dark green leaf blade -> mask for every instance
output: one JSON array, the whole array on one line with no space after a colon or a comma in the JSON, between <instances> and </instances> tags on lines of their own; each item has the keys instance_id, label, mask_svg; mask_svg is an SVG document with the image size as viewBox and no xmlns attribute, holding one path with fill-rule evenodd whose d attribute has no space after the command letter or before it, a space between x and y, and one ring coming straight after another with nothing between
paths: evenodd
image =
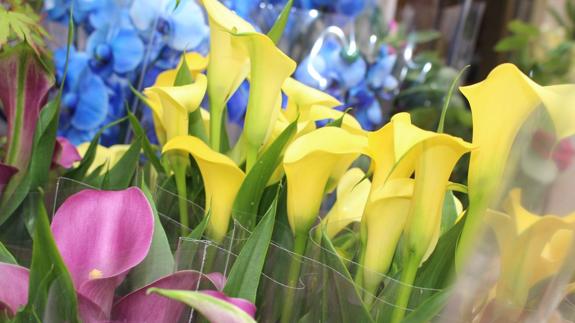
<instances>
[{"instance_id":1,"label":"dark green leaf blade","mask_svg":"<svg viewBox=\"0 0 575 323\"><path fill-rule=\"evenodd\" d=\"M109 172L108 182L103 187L104 189L111 190L116 190L125 189L129 187L136 171L138 167L141 149L142 147L142 138L137 138L126 152L113 168Z\"/></svg>"},{"instance_id":2,"label":"dark green leaf blade","mask_svg":"<svg viewBox=\"0 0 575 323\"><path fill-rule=\"evenodd\" d=\"M268 249L271 241L276 216L278 196L276 193L276 197L270 207L245 244L241 251L230 272L225 286L224 291L228 296L243 298L255 303L256 299L257 291L264 266Z\"/></svg>"}]
</instances>

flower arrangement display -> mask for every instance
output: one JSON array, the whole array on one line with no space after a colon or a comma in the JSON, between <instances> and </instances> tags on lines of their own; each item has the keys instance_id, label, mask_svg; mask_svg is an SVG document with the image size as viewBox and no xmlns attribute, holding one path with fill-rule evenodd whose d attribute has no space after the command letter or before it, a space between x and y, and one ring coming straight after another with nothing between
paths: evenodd
<instances>
[{"instance_id":1,"label":"flower arrangement display","mask_svg":"<svg viewBox=\"0 0 575 323\"><path fill-rule=\"evenodd\" d=\"M433 131L416 126L409 112L395 113L383 126L364 126L368 117L342 109L362 102L344 102L331 85L344 82L355 97L370 96L370 91L398 86L389 72L394 48L383 45L374 64L361 63L363 58L342 56L342 43L325 38L325 44L299 65L278 47L293 4L290 0L266 34L217 0L169 2L132 2L118 10L116 2L72 2L80 8L67 11L65 2L46 7L51 19L81 24L91 32L85 50L75 46L72 27L65 50L57 50L54 68L21 39L1 45L0 70L16 79L0 77L0 101L8 126L0 173L0 320L8 322L44 321L49 322L318 322L543 321L572 318L568 307L573 291L573 214L558 214L530 198L534 184L524 185L518 167L530 152L560 168L571 163L563 141L575 135L575 85L540 86L510 63L497 66L485 80L459 89L470 104L473 130L471 141L447 133L445 125L451 110L448 96ZM114 82L124 89L145 73L138 70L147 64L159 71L154 79L130 90L145 111L113 110ZM188 48L191 42L177 37L194 35L203 20L210 26L197 46L209 38L209 53ZM452 174L465 156L470 162L462 180ZM170 64L160 67L165 52L186 52ZM206 20L177 18L179 10L189 10ZM125 15L119 26L107 26L107 15ZM329 78L309 78L308 64ZM145 112L153 122L152 136L143 125ZM130 138L126 144L104 138ZM122 135L109 130L119 126L126 131ZM135 58L142 47L151 51ZM332 2L317 2L328 9ZM227 111L235 106L241 113Z\"/></svg>"}]
</instances>

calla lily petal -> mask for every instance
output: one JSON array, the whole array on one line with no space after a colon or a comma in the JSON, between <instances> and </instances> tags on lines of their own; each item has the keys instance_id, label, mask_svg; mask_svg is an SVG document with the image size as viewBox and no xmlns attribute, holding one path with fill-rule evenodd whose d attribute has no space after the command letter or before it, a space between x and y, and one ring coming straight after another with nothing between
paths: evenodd
<instances>
[{"instance_id":1,"label":"calla lily petal","mask_svg":"<svg viewBox=\"0 0 575 323\"><path fill-rule=\"evenodd\" d=\"M198 164L204 183L206 195L206 212L210 212L210 220L208 224L208 234L216 241L221 242L226 235L231 217L231 209L236 195L244 179L245 175L243 171L228 157L211 149L201 139L190 136L180 136L169 141L163 148L163 153L171 151L179 151L191 154Z\"/></svg>"},{"instance_id":2,"label":"calla lily petal","mask_svg":"<svg viewBox=\"0 0 575 323\"><path fill-rule=\"evenodd\" d=\"M375 292L383 278L385 273L389 270L394 254L408 217L414 186L414 180L410 178L399 178L389 180L385 186L371 194L370 199L365 209L364 215L361 221L361 237L363 248L362 264L364 273L364 287L371 292Z\"/></svg>"},{"instance_id":3,"label":"calla lily petal","mask_svg":"<svg viewBox=\"0 0 575 323\"><path fill-rule=\"evenodd\" d=\"M198 108L204 96L207 85L207 79L203 74L199 74L194 83L188 85L163 87L153 87L147 88L144 92L150 101L148 105L152 110L154 114L154 122L156 125L156 133L162 144L174 137L179 136L184 136L188 134L188 124L189 114Z\"/></svg>"},{"instance_id":4,"label":"calla lily petal","mask_svg":"<svg viewBox=\"0 0 575 323\"><path fill-rule=\"evenodd\" d=\"M0 263L0 314L3 310L7 310L9 315L14 315L18 310L20 308L27 304L28 298L29 272L26 268L16 265L4 263Z\"/></svg>"},{"instance_id":5,"label":"calla lily petal","mask_svg":"<svg viewBox=\"0 0 575 323\"><path fill-rule=\"evenodd\" d=\"M137 188L131 188L121 191L108 191L84 190L68 198L57 211L53 219L51 226L55 242L70 273L75 287L78 292L99 306L105 313L109 313L115 289L121 282L129 270L134 267L144 259L147 254L151 244L154 225L154 219L151 207L145 195Z\"/></svg>"},{"instance_id":6,"label":"calla lily petal","mask_svg":"<svg viewBox=\"0 0 575 323\"><path fill-rule=\"evenodd\" d=\"M149 295L147 292L150 287L160 288L186 290L192 290L197 288L202 277L201 273L194 271L180 271L171 275L163 277L154 282L123 297L115 303L112 312L112 319L116 321L125 322L149 322L166 323L177 322L185 308L185 305L174 300L153 294Z\"/></svg>"},{"instance_id":7,"label":"calla lily petal","mask_svg":"<svg viewBox=\"0 0 575 323\"><path fill-rule=\"evenodd\" d=\"M27 169L32 148L37 121L49 90L55 82L38 60L32 50L22 45L6 51L0 56L0 75L5 76L0 79L0 100L8 125L7 134L8 140L6 156L4 162L8 165L14 166L20 169Z\"/></svg>"},{"instance_id":8,"label":"calla lily petal","mask_svg":"<svg viewBox=\"0 0 575 323\"><path fill-rule=\"evenodd\" d=\"M79 162L82 158L75 146L71 143L64 137L56 137L55 148L53 156L53 165L57 165L64 168L71 168L75 162Z\"/></svg>"},{"instance_id":9,"label":"calla lily petal","mask_svg":"<svg viewBox=\"0 0 575 323\"><path fill-rule=\"evenodd\" d=\"M341 176L350 165L367 147L367 140L364 136L354 135L341 128L331 127L326 127L314 131L298 138L288 147L284 156L283 164L288 182L288 219L294 234L301 233L307 234L307 232L317 217L325 189L329 179L335 174Z\"/></svg>"},{"instance_id":10,"label":"calla lily petal","mask_svg":"<svg viewBox=\"0 0 575 323\"><path fill-rule=\"evenodd\" d=\"M242 42L249 52L251 65L250 74L250 89L244 131L248 145L259 149L263 143L269 131L270 125L274 125L280 109L277 105L278 101L281 102L281 89L282 85L289 75L295 71L296 63L277 48L272 40L265 35L257 33L252 33L235 37L234 41Z\"/></svg>"},{"instance_id":11,"label":"calla lily petal","mask_svg":"<svg viewBox=\"0 0 575 323\"><path fill-rule=\"evenodd\" d=\"M358 222L362 219L363 213L369 194L371 187L371 182L365 178L365 173L359 168L351 168L341 178L337 187L337 199L334 205L322 222L325 226L326 234L331 238L338 234L344 228L352 222Z\"/></svg>"},{"instance_id":12,"label":"calla lily petal","mask_svg":"<svg viewBox=\"0 0 575 323\"><path fill-rule=\"evenodd\" d=\"M406 240L405 247L422 261L430 248L434 248L438 240L440 227L443 202L449 179L455 165L462 155L472 150L472 145L458 138L443 134L436 134L424 141L416 147L414 152L417 156L415 163L415 185L413 199L405 228Z\"/></svg>"},{"instance_id":13,"label":"calla lily petal","mask_svg":"<svg viewBox=\"0 0 575 323\"><path fill-rule=\"evenodd\" d=\"M341 102L329 94L306 85L292 78L287 78L283 84L282 89L288 98L286 110L286 114L289 120L294 121L298 114L305 115L311 107L317 105L329 108L332 108L341 105Z\"/></svg>"}]
</instances>

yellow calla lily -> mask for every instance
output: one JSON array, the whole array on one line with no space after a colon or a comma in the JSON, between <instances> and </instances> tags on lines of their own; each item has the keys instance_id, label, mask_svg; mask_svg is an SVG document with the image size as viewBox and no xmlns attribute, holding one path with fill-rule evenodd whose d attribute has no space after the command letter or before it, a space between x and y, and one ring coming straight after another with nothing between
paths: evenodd
<instances>
[{"instance_id":1,"label":"yellow calla lily","mask_svg":"<svg viewBox=\"0 0 575 323\"><path fill-rule=\"evenodd\" d=\"M486 214L486 221L495 232L500 250L501 273L497 285L497 292L496 297L511 303L518 307L524 306L527 300L529 290L542 280L556 274L561 271L565 260L569 255L573 242L575 226L575 213L562 217L554 215L541 215L534 214L524 208L521 204L521 190L513 189L509 194L506 207L507 214L490 210Z\"/></svg>"},{"instance_id":2,"label":"yellow calla lily","mask_svg":"<svg viewBox=\"0 0 575 323\"><path fill-rule=\"evenodd\" d=\"M384 276L383 276L389 269L398 243L404 228L408 215L414 188L414 180L410 178L398 178L389 180L385 185L372 193L368 202L363 216L361 222L361 228L362 252L361 263L363 270L363 285L366 290L372 293L376 291Z\"/></svg>"},{"instance_id":3,"label":"yellow calla lily","mask_svg":"<svg viewBox=\"0 0 575 323\"><path fill-rule=\"evenodd\" d=\"M182 86L149 87L144 90L144 93L148 99L148 106L152 109L157 137L162 145L171 139L177 136L183 136L188 134L188 120L189 114L198 108L204 96L207 85L207 79L203 74L199 74L195 82L191 84Z\"/></svg>"},{"instance_id":4,"label":"yellow calla lily","mask_svg":"<svg viewBox=\"0 0 575 323\"><path fill-rule=\"evenodd\" d=\"M322 223L329 238L333 238L336 235L344 228L353 222L358 222L362 219L363 213L371 187L371 182L365 177L365 173L359 168L350 168L341 178L337 187L337 200L322 222Z\"/></svg>"},{"instance_id":5,"label":"yellow calla lily","mask_svg":"<svg viewBox=\"0 0 575 323\"><path fill-rule=\"evenodd\" d=\"M294 121L299 114L301 118L306 119L305 114L308 113L312 106L322 106L328 108L332 108L341 105L341 102L329 94L306 85L292 78L287 78L283 84L282 89L288 99L285 113L290 121Z\"/></svg>"},{"instance_id":6,"label":"yellow calla lily","mask_svg":"<svg viewBox=\"0 0 575 323\"><path fill-rule=\"evenodd\" d=\"M228 229L231 216L232 206L237 193L245 177L244 172L227 156L213 150L200 139L192 136L180 136L172 139L163 147L163 153L171 151L178 151L190 154L194 158L198 165L204 183L206 199L206 213L211 213L208 225L208 235L217 242L223 241Z\"/></svg>"},{"instance_id":7,"label":"yellow calla lily","mask_svg":"<svg viewBox=\"0 0 575 323\"><path fill-rule=\"evenodd\" d=\"M477 84L460 88L471 104L473 124L473 143L480 148L471 154L468 183L470 203L465 224L457 251L457 263L460 268L469 252L481 223L482 216L493 199L497 194L503 178L503 174L512 145L520 129L530 115L539 107L543 105L553 123L557 136L562 139L575 133L575 125L572 121L575 117L575 85L541 86L532 81L512 64L504 64L495 68L484 81Z\"/></svg>"},{"instance_id":8,"label":"yellow calla lily","mask_svg":"<svg viewBox=\"0 0 575 323\"><path fill-rule=\"evenodd\" d=\"M302 234L306 235L317 216L328 180L336 173L340 173L343 168L347 169L354 159L366 150L367 142L365 137L352 134L343 129L334 127L325 127L302 136L295 140L286 150L283 161L283 165L288 181L287 203L288 219L294 235ZM347 164L342 167L342 160Z\"/></svg>"},{"instance_id":9,"label":"yellow calla lily","mask_svg":"<svg viewBox=\"0 0 575 323\"><path fill-rule=\"evenodd\" d=\"M426 252L436 244L440 227L443 202L449 179L455 165L462 155L472 150L472 145L458 138L443 134L438 134L427 139L416 146L414 151L417 156L415 160L415 184L413 200L405 229L406 241L405 246L417 260L418 267Z\"/></svg>"},{"instance_id":10,"label":"yellow calla lily","mask_svg":"<svg viewBox=\"0 0 575 323\"><path fill-rule=\"evenodd\" d=\"M257 33L244 34L236 38L242 40L247 47L250 57L251 66L250 71L250 87L248 103L245 119L245 126L244 130L245 138L248 147L247 162L248 171L256 161L258 152L272 128L281 110L281 87L287 77L295 71L296 63L278 49L271 39L267 36Z\"/></svg>"},{"instance_id":11,"label":"yellow calla lily","mask_svg":"<svg viewBox=\"0 0 575 323\"><path fill-rule=\"evenodd\" d=\"M208 91L210 103L211 119L211 129L210 144L212 148L219 150L219 133L226 103L249 73L249 54L246 48L240 43L234 41L234 35L241 33L255 33L255 29L247 22L232 12L217 0L203 0L201 1L207 12L210 28L210 62L207 69L208 80Z\"/></svg>"},{"instance_id":12,"label":"yellow calla lily","mask_svg":"<svg viewBox=\"0 0 575 323\"><path fill-rule=\"evenodd\" d=\"M183 63L184 58L186 60L186 64L192 76L195 80L199 74L203 72L206 68L208 64L209 59L196 52L190 52L183 55L178 65L175 69L171 69L161 72L157 77L153 87L161 87L174 86L176 78L178 71Z\"/></svg>"},{"instance_id":13,"label":"yellow calla lily","mask_svg":"<svg viewBox=\"0 0 575 323\"><path fill-rule=\"evenodd\" d=\"M94 159L87 172L87 174L92 174L99 166L105 165L101 171L101 174L103 174L110 169L116 165L117 163L129 149L131 145L115 145L108 147L99 145L96 147L96 151ZM89 141L81 144L77 148L78 152L80 156L84 157L90 145Z\"/></svg>"}]
</instances>

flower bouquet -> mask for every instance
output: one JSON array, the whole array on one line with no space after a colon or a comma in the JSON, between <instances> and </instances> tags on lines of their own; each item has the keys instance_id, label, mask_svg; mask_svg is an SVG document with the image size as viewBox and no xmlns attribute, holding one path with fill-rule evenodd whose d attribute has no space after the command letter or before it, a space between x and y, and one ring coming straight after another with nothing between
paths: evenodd
<instances>
[{"instance_id":1,"label":"flower bouquet","mask_svg":"<svg viewBox=\"0 0 575 323\"><path fill-rule=\"evenodd\" d=\"M0 77L0 99L8 124L6 147L0 166L0 319L10 322L310 322L546 321L572 319L574 217L551 209L541 193L533 194L534 182L524 182L518 168L534 150L545 163L570 163L557 144L575 134L574 85L539 86L509 63L496 67L484 81L460 89L471 105L474 137L470 143L444 132L449 104L445 104L435 132L415 127L408 112L399 113L377 130L365 130L353 116L336 108L343 104L333 96L293 79L297 64L277 47L290 13L290 0L268 32L264 34L216 0L201 0L209 24L209 54L186 52L175 67L161 72L150 87L133 93L151 112L157 144L149 138L137 116L132 111L95 132L92 142L77 148L56 136L64 93L74 54L71 27L60 86L53 98L44 104L53 81L50 70L26 43L2 45L0 71L15 78ZM245 113L238 136L229 135L227 117L227 105L244 81L249 84ZM130 144L105 147L98 144L105 130L120 123L130 130ZM450 181L455 165L468 154L470 160L465 182ZM543 152L530 142L534 133L547 133ZM0 31L18 34L13 24L0 25ZM552 191L555 175L544 192ZM0 15L14 15L6 9Z\"/></svg>"}]
</instances>

